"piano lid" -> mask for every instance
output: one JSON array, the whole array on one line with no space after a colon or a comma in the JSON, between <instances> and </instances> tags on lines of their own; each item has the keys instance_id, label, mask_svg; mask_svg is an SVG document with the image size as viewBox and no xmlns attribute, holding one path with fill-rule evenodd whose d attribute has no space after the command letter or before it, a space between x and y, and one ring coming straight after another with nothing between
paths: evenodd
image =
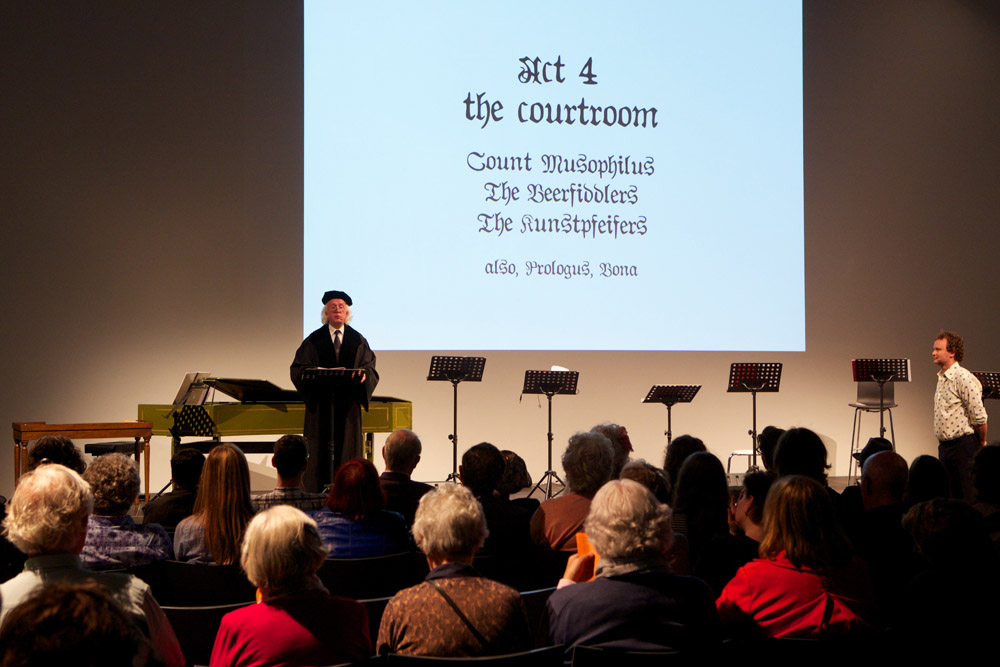
<instances>
[{"instance_id":1,"label":"piano lid","mask_svg":"<svg viewBox=\"0 0 1000 667\"><path fill-rule=\"evenodd\" d=\"M264 403L276 402L281 403L302 402L302 396L294 389L283 389L266 380L252 379L217 378L206 378L203 383L216 389L226 395L236 399L243 403Z\"/></svg>"}]
</instances>

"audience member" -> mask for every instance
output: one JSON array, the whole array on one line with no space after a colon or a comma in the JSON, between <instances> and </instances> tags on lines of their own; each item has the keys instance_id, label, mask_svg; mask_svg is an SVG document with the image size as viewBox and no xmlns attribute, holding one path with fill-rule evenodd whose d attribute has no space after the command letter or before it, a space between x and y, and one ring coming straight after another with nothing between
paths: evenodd
<instances>
[{"instance_id":1,"label":"audience member","mask_svg":"<svg viewBox=\"0 0 1000 667\"><path fill-rule=\"evenodd\" d=\"M695 571L696 575L705 580L717 597L724 587L735 575L739 568L758 557L760 544L764 535L763 516L767 495L776 476L771 472L753 471L744 476L741 490L735 501L730 504L730 514L737 533L714 538L706 545Z\"/></svg>"},{"instance_id":2,"label":"audience member","mask_svg":"<svg viewBox=\"0 0 1000 667\"><path fill-rule=\"evenodd\" d=\"M537 499L529 496L511 498L512 495L532 487L533 482L523 458L511 450L500 450L505 460L506 465L504 474L495 492L502 500L508 500L528 512L530 517L538 508L541 502Z\"/></svg>"},{"instance_id":3,"label":"audience member","mask_svg":"<svg viewBox=\"0 0 1000 667\"><path fill-rule=\"evenodd\" d=\"M0 645L3 651L0 667L25 667L74 665L80 667L137 667L147 665L151 646L132 621L97 582L68 583L56 582L36 589L7 616L0 631Z\"/></svg>"},{"instance_id":4,"label":"audience member","mask_svg":"<svg viewBox=\"0 0 1000 667\"><path fill-rule=\"evenodd\" d=\"M316 523L300 510L292 506L278 504L255 516L248 526L241 549L241 564L251 583L259 589L259 603L225 614L216 636L210 663L211 667L247 667L263 665L281 665L289 667L338 664L364 659L372 654L365 606L353 600L331 596L319 582L316 573L327 554L319 535Z\"/></svg>"},{"instance_id":5,"label":"audience member","mask_svg":"<svg viewBox=\"0 0 1000 667\"><path fill-rule=\"evenodd\" d=\"M859 474L857 483L847 486L840 495L838 503L838 510L844 527L849 533L849 537L853 538L853 526L858 523L865 508L862 498ZM871 437L861 450L852 454L852 458L856 461L857 469L859 473L867 460L874 455L881 452L893 451L893 444L888 440L881 437Z\"/></svg>"},{"instance_id":6,"label":"audience member","mask_svg":"<svg viewBox=\"0 0 1000 667\"><path fill-rule=\"evenodd\" d=\"M176 560L225 565L236 564L239 559L241 542L247 525L254 514L250 492L249 469L244 453L233 444L223 443L213 448L206 459L197 493L193 515L178 524L174 538L174 550Z\"/></svg>"},{"instance_id":7,"label":"audience member","mask_svg":"<svg viewBox=\"0 0 1000 667\"><path fill-rule=\"evenodd\" d=\"M382 450L385 468L379 479L379 483L385 496L385 509L402 515L408 527L412 526L419 499L434 488L430 485L412 480L412 474L420 459L422 448L419 438L412 430L398 429L389 435Z\"/></svg>"},{"instance_id":8,"label":"audience member","mask_svg":"<svg viewBox=\"0 0 1000 667\"><path fill-rule=\"evenodd\" d=\"M188 447L177 451L170 460L173 490L153 498L143 509L143 522L149 524L159 524L168 530L174 530L179 522L193 514L198 486L206 456L196 449Z\"/></svg>"},{"instance_id":9,"label":"audience member","mask_svg":"<svg viewBox=\"0 0 1000 667\"><path fill-rule=\"evenodd\" d=\"M462 484L470 490L482 507L489 534L482 548L483 553L525 558L529 555L532 545L529 530L531 515L524 509L500 498L494 492L504 473L506 463L500 450L490 443L483 442L472 447L463 454L459 471Z\"/></svg>"},{"instance_id":10,"label":"audience member","mask_svg":"<svg viewBox=\"0 0 1000 667\"><path fill-rule=\"evenodd\" d=\"M27 458L26 470L30 471L42 465L54 463L63 465L82 475L86 469L86 465L80 452L69 437L59 435L47 435L38 439L28 451Z\"/></svg>"},{"instance_id":11,"label":"audience member","mask_svg":"<svg viewBox=\"0 0 1000 667\"><path fill-rule=\"evenodd\" d=\"M989 534L996 553L1000 556L1000 443L992 443L988 446L981 448L974 458L972 471L974 491L977 503L973 506L983 515L986 529Z\"/></svg>"},{"instance_id":12,"label":"audience member","mask_svg":"<svg viewBox=\"0 0 1000 667\"><path fill-rule=\"evenodd\" d=\"M936 498L918 504L911 508L904 517L904 526L911 535L923 561L923 570L910 583L900 606L905 614L905 626L926 649L968 650L970 655L985 655L982 650L992 648L1000 614L996 601L1000 593L1000 568L991 546L982 515L962 500Z\"/></svg>"},{"instance_id":13,"label":"audience member","mask_svg":"<svg viewBox=\"0 0 1000 667\"><path fill-rule=\"evenodd\" d=\"M658 468L641 459L634 459L626 463L619 475L619 479L629 479L639 483L651 491L658 502L668 504L672 501L668 491L669 483L664 472Z\"/></svg>"},{"instance_id":14,"label":"audience member","mask_svg":"<svg viewBox=\"0 0 1000 667\"><path fill-rule=\"evenodd\" d=\"M93 514L89 517L86 542L80 556L84 567L95 570L123 568L171 558L173 554L172 544L165 530L157 524L137 525L127 513L138 497L140 482L138 468L134 460L122 454L110 453L99 457L90 464L83 477L90 484L94 499Z\"/></svg>"},{"instance_id":15,"label":"audience member","mask_svg":"<svg viewBox=\"0 0 1000 667\"><path fill-rule=\"evenodd\" d=\"M904 502L908 508L920 503L937 498L951 498L950 479L948 473L943 464L936 456L922 455L915 458L910 465L907 490L904 496Z\"/></svg>"},{"instance_id":16,"label":"audience member","mask_svg":"<svg viewBox=\"0 0 1000 667\"><path fill-rule=\"evenodd\" d=\"M612 471L610 479L618 479L622 469L628 460L633 447L629 438L627 430L624 426L608 422L594 426L591 431L605 435L608 439L612 446L614 455Z\"/></svg>"},{"instance_id":17,"label":"audience member","mask_svg":"<svg viewBox=\"0 0 1000 667\"><path fill-rule=\"evenodd\" d=\"M689 558L693 571L698 572L698 560L709 541L729 534L728 516L729 496L726 474L723 465L715 455L708 452L696 452L687 458L679 474L673 498L673 530L685 534L689 544Z\"/></svg>"},{"instance_id":18,"label":"audience member","mask_svg":"<svg viewBox=\"0 0 1000 667\"><path fill-rule=\"evenodd\" d=\"M530 645L525 609L517 591L478 575L472 564L476 552L487 536L486 522L481 507L469 489L446 483L422 497L416 515L413 532L418 547L425 554L430 571L423 583L399 592L386 606L378 635L377 650L378 654L399 653L417 655L462 657L511 653L527 650Z\"/></svg>"},{"instance_id":19,"label":"audience member","mask_svg":"<svg viewBox=\"0 0 1000 667\"><path fill-rule=\"evenodd\" d=\"M322 508L326 501L326 494L306 492L303 485L303 479L308 463L308 454L304 437L300 435L284 435L275 442L271 462L277 473L277 485L272 491L252 497L254 509L258 511L277 505L289 505L302 510L313 510Z\"/></svg>"},{"instance_id":20,"label":"audience member","mask_svg":"<svg viewBox=\"0 0 1000 667\"><path fill-rule=\"evenodd\" d=\"M572 556L564 578L578 583L560 588L549 597L541 632L550 643L567 645L566 664L570 662L573 646L605 646L634 650L684 650L705 648L718 639L719 622L709 589L697 578L673 575L665 565L665 553L671 541L670 510L641 485L631 480L611 480L596 493L585 523L586 534L600 559L594 580L587 582L593 569L594 555Z\"/></svg>"},{"instance_id":21,"label":"audience member","mask_svg":"<svg viewBox=\"0 0 1000 667\"><path fill-rule=\"evenodd\" d=\"M774 453L781 436L785 433L785 429L770 425L765 427L758 435L758 450L760 454L762 464L767 471L774 471Z\"/></svg>"},{"instance_id":22,"label":"audience member","mask_svg":"<svg viewBox=\"0 0 1000 667\"><path fill-rule=\"evenodd\" d=\"M669 493L673 496L681 467L689 456L697 452L703 452L707 451L702 439L689 435L682 435L672 439L666 449L663 468L669 484Z\"/></svg>"},{"instance_id":23,"label":"audience member","mask_svg":"<svg viewBox=\"0 0 1000 667\"><path fill-rule=\"evenodd\" d=\"M576 533L580 531L589 511L591 499L600 487L610 479L613 463L613 448L605 435L593 432L582 432L572 436L562 457L569 493L543 502L531 518L530 529L532 539L535 543L552 549L570 551L576 551Z\"/></svg>"},{"instance_id":24,"label":"audience member","mask_svg":"<svg viewBox=\"0 0 1000 667\"><path fill-rule=\"evenodd\" d=\"M917 572L919 564L911 537L903 528L902 521L906 508L903 499L907 484L908 471L906 461L894 451L881 451L867 458L862 467L861 492L864 510L849 535L854 545L856 555L866 561L870 568L875 599L887 620L898 619L898 608L905 586Z\"/></svg>"},{"instance_id":25,"label":"audience member","mask_svg":"<svg viewBox=\"0 0 1000 667\"><path fill-rule=\"evenodd\" d=\"M331 557L340 558L352 558L378 556L408 551L412 548L406 524L401 515L384 510L385 501L380 485L377 471L372 463L364 459L356 458L346 462L337 469L325 509L309 513L318 525L320 536Z\"/></svg>"},{"instance_id":26,"label":"audience member","mask_svg":"<svg viewBox=\"0 0 1000 667\"><path fill-rule=\"evenodd\" d=\"M79 583L92 580L100 584L152 640L153 645L168 666L180 666L185 663L180 647L169 623L145 582L131 575L92 572L83 568L79 556L86 539L88 518L93 508L94 500L90 487L79 474L61 465L44 465L22 476L9 504L4 526L5 534L28 558L23 572L0 586L0 621L4 620L21 602L38 589L56 582Z\"/></svg>"},{"instance_id":27,"label":"audience member","mask_svg":"<svg viewBox=\"0 0 1000 667\"><path fill-rule=\"evenodd\" d=\"M770 489L765 507L763 540L760 547L760 558L743 566L725 587L717 602L721 620L732 634L750 628L769 637L812 637L842 634L870 628L871 589L867 565L852 556L851 546L841 527L831 498L824 488L812 478L796 475L789 475L778 479Z\"/></svg>"}]
</instances>

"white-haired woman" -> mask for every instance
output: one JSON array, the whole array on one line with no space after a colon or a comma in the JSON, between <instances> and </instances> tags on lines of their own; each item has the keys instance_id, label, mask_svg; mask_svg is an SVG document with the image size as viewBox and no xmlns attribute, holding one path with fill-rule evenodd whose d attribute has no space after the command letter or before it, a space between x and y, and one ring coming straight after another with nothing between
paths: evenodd
<instances>
[{"instance_id":1,"label":"white-haired woman","mask_svg":"<svg viewBox=\"0 0 1000 667\"><path fill-rule=\"evenodd\" d=\"M224 616L214 644L210 666L289 665L319 665L340 663L363 659L371 654L367 615L364 607L356 601L329 595L315 575L327 554L319 535L316 523L299 509L279 504L256 515L247 527L241 550L241 563L251 583L258 587L258 603L230 613Z\"/></svg>"},{"instance_id":2,"label":"white-haired woman","mask_svg":"<svg viewBox=\"0 0 1000 667\"><path fill-rule=\"evenodd\" d=\"M396 653L452 657L502 654L528 650L529 640L525 610L517 591L494 581L480 577L472 566L474 556L488 534L482 508L469 489L452 484L445 484L423 496L419 503L412 532L417 545L425 555L431 570L423 583L400 592L389 602L382 618L377 644L378 654Z\"/></svg>"},{"instance_id":3,"label":"white-haired woman","mask_svg":"<svg viewBox=\"0 0 1000 667\"><path fill-rule=\"evenodd\" d=\"M670 511L666 505L658 502L649 490L633 480L612 480L603 486L594 497L584 527L590 542L601 559L593 581L565 586L554 592L547 602L547 617L542 629L553 644L567 643L568 658L574 645L609 646L638 650L688 650L704 648L719 637L719 620L709 588L699 579L671 574L665 563L665 554L671 542ZM571 557L565 578L575 581L585 581L593 568L593 555Z\"/></svg>"}]
</instances>

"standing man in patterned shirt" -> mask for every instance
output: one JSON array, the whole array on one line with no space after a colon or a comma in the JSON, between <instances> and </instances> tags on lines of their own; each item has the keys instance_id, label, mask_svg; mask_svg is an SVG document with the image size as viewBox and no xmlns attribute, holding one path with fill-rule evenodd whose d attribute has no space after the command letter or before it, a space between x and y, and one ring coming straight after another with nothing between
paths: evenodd
<instances>
[{"instance_id":1,"label":"standing man in patterned shirt","mask_svg":"<svg viewBox=\"0 0 1000 667\"><path fill-rule=\"evenodd\" d=\"M941 331L936 338L932 352L933 360L940 368L934 402L934 430L939 442L939 458L948 471L952 486L952 496L972 503L973 499L971 468L974 456L987 441L987 414L983 405L981 383L972 373L960 366L964 356L964 342L961 336L951 331Z\"/></svg>"}]
</instances>

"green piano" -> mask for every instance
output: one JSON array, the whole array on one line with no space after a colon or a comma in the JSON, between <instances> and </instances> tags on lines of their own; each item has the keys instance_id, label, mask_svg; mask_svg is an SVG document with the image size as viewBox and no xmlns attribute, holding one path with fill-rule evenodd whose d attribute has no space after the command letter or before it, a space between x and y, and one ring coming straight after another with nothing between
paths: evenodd
<instances>
[{"instance_id":1,"label":"green piano","mask_svg":"<svg viewBox=\"0 0 1000 667\"><path fill-rule=\"evenodd\" d=\"M305 406L296 391L284 389L263 380L220 378L203 378L193 387L183 385L174 404L139 404L138 409L139 420L152 422L152 435L171 436L174 450L184 437L211 438L214 442L233 436L278 435L303 432ZM412 428L412 402L398 398L373 396L368 411L362 411L362 429L365 436L365 454L370 460L373 455L374 433L388 433L400 428ZM238 442L239 447L248 453L271 453L273 442ZM238 400L218 402L207 400L216 391ZM183 404L188 400L195 404Z\"/></svg>"}]
</instances>

